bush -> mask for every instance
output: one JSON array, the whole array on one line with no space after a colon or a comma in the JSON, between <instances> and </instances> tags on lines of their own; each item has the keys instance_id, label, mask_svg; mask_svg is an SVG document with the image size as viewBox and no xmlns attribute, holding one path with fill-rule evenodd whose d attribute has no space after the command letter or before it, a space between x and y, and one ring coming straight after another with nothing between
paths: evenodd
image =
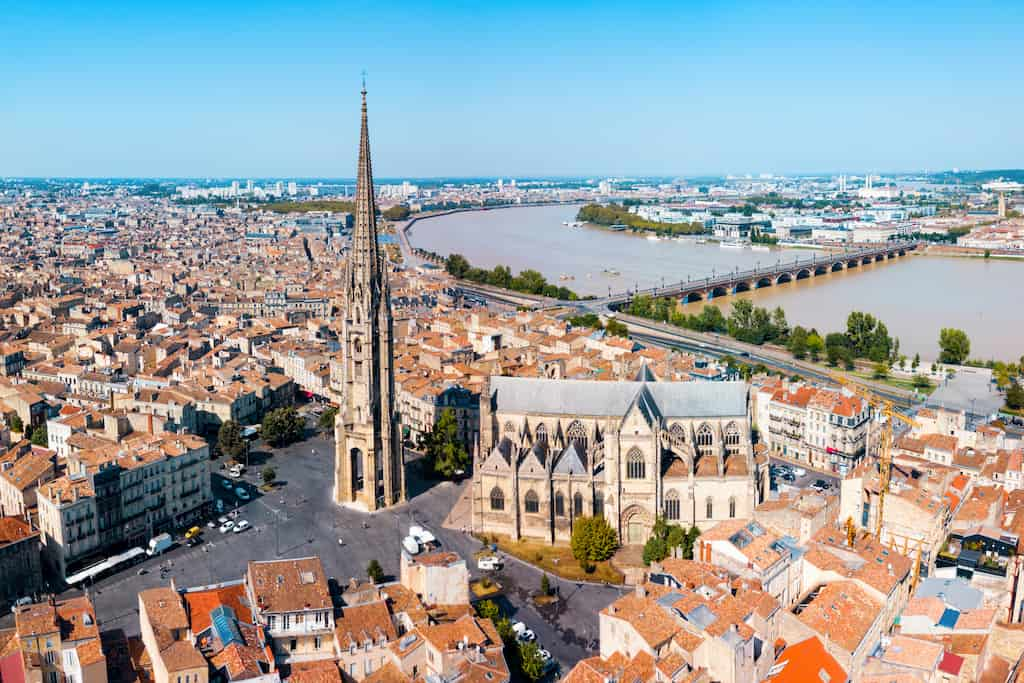
<instances>
[{"instance_id":1,"label":"bush","mask_svg":"<svg viewBox=\"0 0 1024 683\"><path fill-rule=\"evenodd\" d=\"M265 485L269 486L276 478L276 471L272 466L267 466L262 469L261 473L261 477Z\"/></svg>"},{"instance_id":2,"label":"bush","mask_svg":"<svg viewBox=\"0 0 1024 683\"><path fill-rule=\"evenodd\" d=\"M490 619L497 621L501 615L499 606L493 600L484 600L477 603L476 608L478 615L482 618Z\"/></svg>"},{"instance_id":3,"label":"bush","mask_svg":"<svg viewBox=\"0 0 1024 683\"><path fill-rule=\"evenodd\" d=\"M912 385L917 388L922 388L926 389L931 387L931 382L926 376L919 374L913 376Z\"/></svg>"}]
</instances>

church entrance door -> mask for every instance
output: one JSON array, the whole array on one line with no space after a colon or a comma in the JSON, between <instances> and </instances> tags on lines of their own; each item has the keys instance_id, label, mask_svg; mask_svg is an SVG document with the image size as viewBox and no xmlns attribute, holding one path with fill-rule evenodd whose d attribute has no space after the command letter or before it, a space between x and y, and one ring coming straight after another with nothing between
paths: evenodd
<instances>
[{"instance_id":1,"label":"church entrance door","mask_svg":"<svg viewBox=\"0 0 1024 683\"><path fill-rule=\"evenodd\" d=\"M639 516L635 516L627 522L627 544L632 545L639 545L644 543L643 534L643 526Z\"/></svg>"}]
</instances>

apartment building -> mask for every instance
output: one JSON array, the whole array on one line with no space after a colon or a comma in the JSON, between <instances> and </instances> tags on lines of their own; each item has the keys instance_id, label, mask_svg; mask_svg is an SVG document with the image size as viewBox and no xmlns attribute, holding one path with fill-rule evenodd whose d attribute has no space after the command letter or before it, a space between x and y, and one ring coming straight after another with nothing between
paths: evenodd
<instances>
[{"instance_id":1,"label":"apartment building","mask_svg":"<svg viewBox=\"0 0 1024 683\"><path fill-rule=\"evenodd\" d=\"M20 607L15 610L16 648L24 655L7 661L21 671L14 672L23 680L33 683L107 683L107 662L102 648L94 607L87 596L58 601L54 600ZM5 671L5 678L12 672Z\"/></svg>"},{"instance_id":2,"label":"apartment building","mask_svg":"<svg viewBox=\"0 0 1024 683\"><path fill-rule=\"evenodd\" d=\"M469 572L465 560L455 553L446 551L441 551L412 556L405 552L401 553L400 574L401 584L418 595L427 604L438 605L469 604Z\"/></svg>"},{"instance_id":3,"label":"apartment building","mask_svg":"<svg viewBox=\"0 0 1024 683\"><path fill-rule=\"evenodd\" d=\"M783 606L788 606L798 599L801 593L801 562L802 552L794 539L779 536L756 521L737 519L723 521L702 534L698 539L695 553L698 559L726 569L740 577L759 581L764 591L768 593Z\"/></svg>"},{"instance_id":4,"label":"apartment building","mask_svg":"<svg viewBox=\"0 0 1024 683\"><path fill-rule=\"evenodd\" d=\"M246 594L252 609L254 622L265 629L276 659L280 662L294 662L335 658L333 633L335 626L333 606L322 564L318 556L291 560L249 562L245 578Z\"/></svg>"},{"instance_id":5,"label":"apartment building","mask_svg":"<svg viewBox=\"0 0 1024 683\"><path fill-rule=\"evenodd\" d=\"M130 439L74 454L68 457L68 473L41 487L38 497L40 531L43 535L45 561L62 576L89 560L130 545L144 545L148 538L163 531L184 527L202 516L211 500L208 444L201 438L186 434L140 435Z\"/></svg>"},{"instance_id":6,"label":"apartment building","mask_svg":"<svg viewBox=\"0 0 1024 683\"><path fill-rule=\"evenodd\" d=\"M772 452L792 460L808 464L813 467L843 474L853 469L865 455L868 444L871 412L869 404L862 399L840 391L795 384L775 389L767 402L767 423L758 422L764 441ZM758 402L764 401L759 395Z\"/></svg>"},{"instance_id":7,"label":"apartment building","mask_svg":"<svg viewBox=\"0 0 1024 683\"><path fill-rule=\"evenodd\" d=\"M153 678L152 683L209 683L209 668L206 660L192 642L189 619L181 597L172 587L160 587L143 591L138 594L139 618L142 640L151 663Z\"/></svg>"},{"instance_id":8,"label":"apartment building","mask_svg":"<svg viewBox=\"0 0 1024 683\"><path fill-rule=\"evenodd\" d=\"M4 607L24 597L34 595L43 588L43 578L40 565L39 532L23 519L9 516L0 516L0 606Z\"/></svg>"}]
</instances>

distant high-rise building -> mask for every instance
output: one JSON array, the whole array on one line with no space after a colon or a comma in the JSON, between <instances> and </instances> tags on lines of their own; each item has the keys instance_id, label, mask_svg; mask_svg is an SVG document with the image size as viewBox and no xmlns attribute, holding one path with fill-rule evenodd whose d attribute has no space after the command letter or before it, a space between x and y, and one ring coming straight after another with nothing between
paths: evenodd
<instances>
[{"instance_id":1,"label":"distant high-rise building","mask_svg":"<svg viewBox=\"0 0 1024 683\"><path fill-rule=\"evenodd\" d=\"M254 188L253 180L249 179L246 184L246 194L249 195L253 194L253 186Z\"/></svg>"},{"instance_id":2,"label":"distant high-rise building","mask_svg":"<svg viewBox=\"0 0 1024 683\"><path fill-rule=\"evenodd\" d=\"M497 189L499 192L503 191L504 182L502 178L497 179Z\"/></svg>"},{"instance_id":3,"label":"distant high-rise building","mask_svg":"<svg viewBox=\"0 0 1024 683\"><path fill-rule=\"evenodd\" d=\"M231 187L231 191L230 195L234 197L239 195L239 191L240 187L239 181L235 180L237 181L232 181Z\"/></svg>"},{"instance_id":4,"label":"distant high-rise building","mask_svg":"<svg viewBox=\"0 0 1024 683\"><path fill-rule=\"evenodd\" d=\"M280 180L275 183L275 195L279 197L283 195L283 184Z\"/></svg>"},{"instance_id":5,"label":"distant high-rise building","mask_svg":"<svg viewBox=\"0 0 1024 683\"><path fill-rule=\"evenodd\" d=\"M288 193L291 197L297 195L297 183L294 181L290 181L288 184Z\"/></svg>"},{"instance_id":6,"label":"distant high-rise building","mask_svg":"<svg viewBox=\"0 0 1024 683\"><path fill-rule=\"evenodd\" d=\"M355 225L343 283L344 312L341 339L344 362L344 401L336 420L335 502L342 504L353 503L372 510L394 505L405 500L403 456L394 391L393 350L393 327L387 266L383 253L379 250L376 220L376 207L368 133L365 86L362 91L362 113L356 196Z\"/></svg>"}]
</instances>

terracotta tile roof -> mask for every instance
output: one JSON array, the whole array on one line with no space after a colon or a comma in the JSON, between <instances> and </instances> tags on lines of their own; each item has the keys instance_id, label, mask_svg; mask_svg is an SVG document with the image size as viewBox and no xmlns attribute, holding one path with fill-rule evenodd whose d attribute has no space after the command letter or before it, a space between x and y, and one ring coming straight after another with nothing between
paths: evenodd
<instances>
[{"instance_id":1,"label":"terracotta tile roof","mask_svg":"<svg viewBox=\"0 0 1024 683\"><path fill-rule=\"evenodd\" d=\"M335 631L339 647L346 650L352 645L359 647L367 640L371 640L376 646L382 638L388 642L395 640L397 635L389 610L385 601L381 600L365 604L343 608L341 616L337 619Z\"/></svg>"},{"instance_id":2,"label":"terracotta tile roof","mask_svg":"<svg viewBox=\"0 0 1024 683\"><path fill-rule=\"evenodd\" d=\"M292 683L342 683L342 678L337 663L332 660L322 660L310 662L303 662L292 664L290 675L286 680Z\"/></svg>"},{"instance_id":3,"label":"terracotta tile roof","mask_svg":"<svg viewBox=\"0 0 1024 683\"><path fill-rule=\"evenodd\" d=\"M776 660L775 668L779 669L778 673L766 679L775 683L799 683L825 681L840 683L847 680L847 673L828 652L818 637L813 636L784 649Z\"/></svg>"},{"instance_id":4,"label":"terracotta tile roof","mask_svg":"<svg viewBox=\"0 0 1024 683\"><path fill-rule=\"evenodd\" d=\"M223 605L232 609L238 621L245 623L252 623L252 613L245 592L245 586L241 581L236 584L203 591L187 591L183 596L188 606L188 612L191 622L190 626L193 633L198 634L207 630L211 625L211 612L219 606Z\"/></svg>"},{"instance_id":5,"label":"terracotta tile roof","mask_svg":"<svg viewBox=\"0 0 1024 683\"><path fill-rule=\"evenodd\" d=\"M826 637L851 653L856 650L866 636L884 606L874 599L855 583L850 580L824 585L818 594L804 609L797 619L819 634Z\"/></svg>"},{"instance_id":6,"label":"terracotta tile roof","mask_svg":"<svg viewBox=\"0 0 1024 683\"><path fill-rule=\"evenodd\" d=\"M331 608L332 604L322 563L318 557L289 560L254 562L249 562L246 580L248 588L256 601L256 609L265 612L297 612L311 609L315 610Z\"/></svg>"}]
</instances>

